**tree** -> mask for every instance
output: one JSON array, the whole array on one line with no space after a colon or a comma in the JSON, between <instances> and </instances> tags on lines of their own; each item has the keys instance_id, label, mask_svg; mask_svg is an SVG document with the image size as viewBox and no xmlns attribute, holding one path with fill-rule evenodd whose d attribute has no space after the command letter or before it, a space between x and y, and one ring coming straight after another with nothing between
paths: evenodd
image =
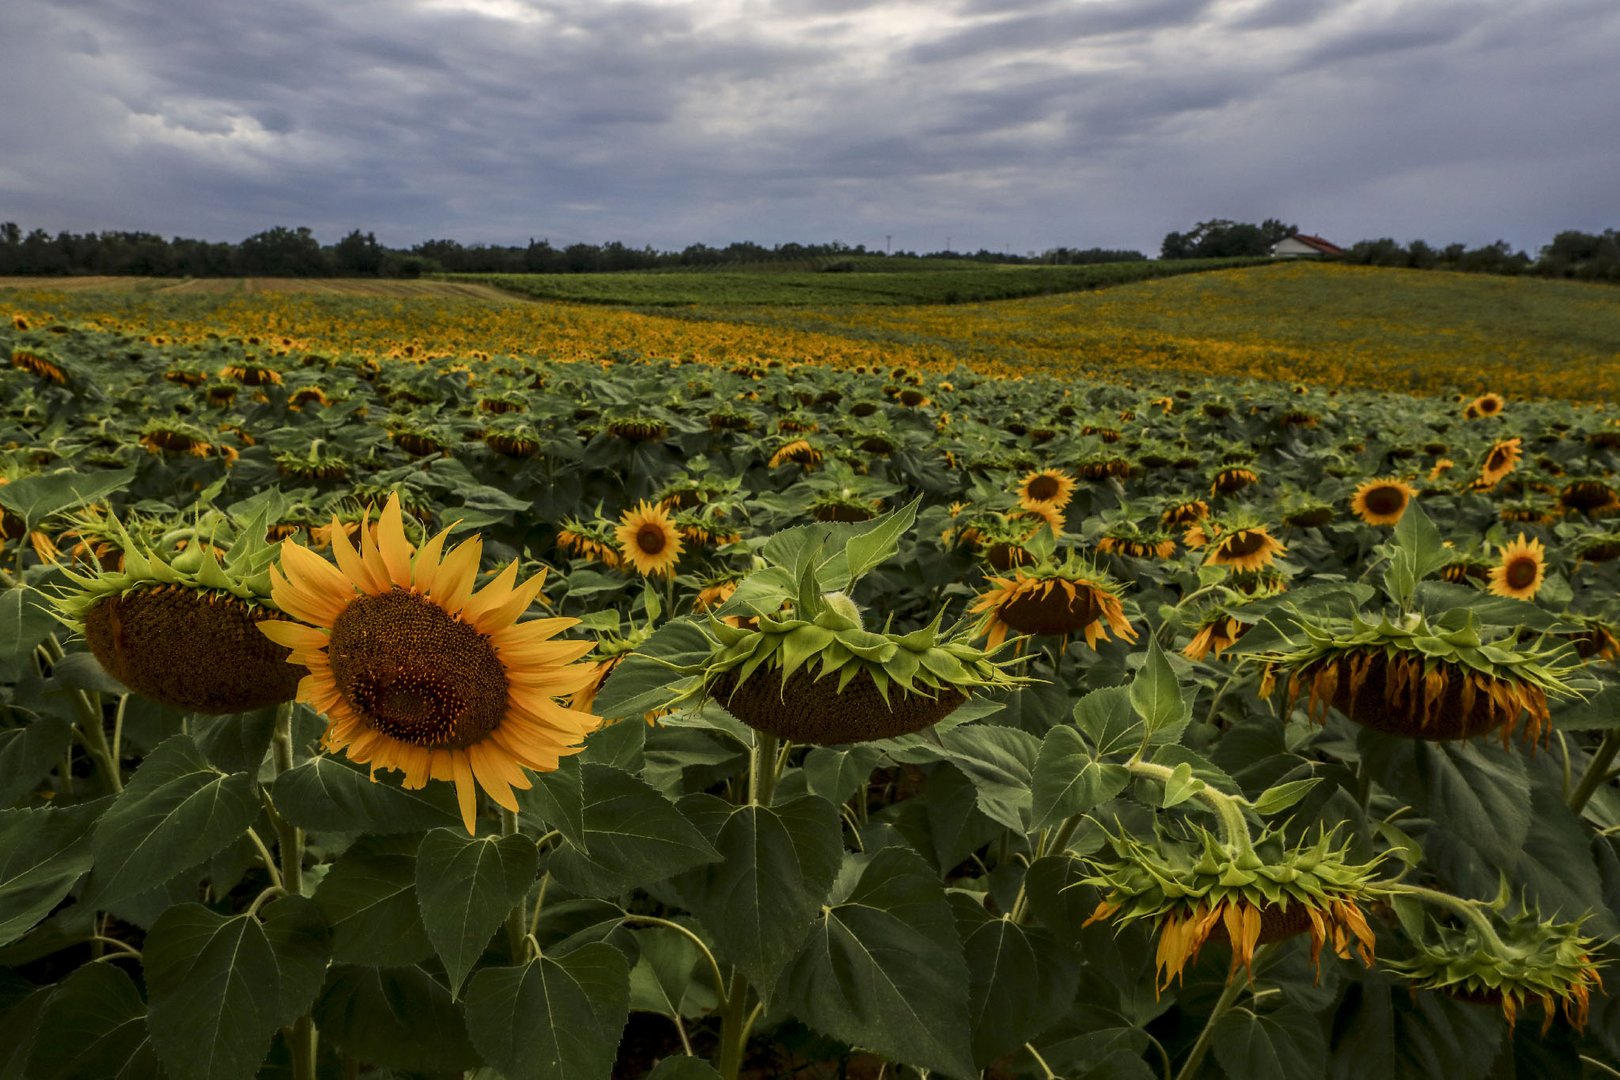
<instances>
[{"instance_id":1,"label":"tree","mask_svg":"<svg viewBox=\"0 0 1620 1080\"><path fill-rule=\"evenodd\" d=\"M1170 232L1162 243L1160 257L1164 259L1225 258L1268 255L1273 245L1298 231L1295 226L1271 218L1258 225L1223 219L1213 219L1199 223L1188 233Z\"/></svg>"},{"instance_id":2,"label":"tree","mask_svg":"<svg viewBox=\"0 0 1620 1080\"><path fill-rule=\"evenodd\" d=\"M247 275L302 277L313 276L326 276L329 271L321 247L308 227L294 229L278 226L247 238L237 247L236 272Z\"/></svg>"},{"instance_id":3,"label":"tree","mask_svg":"<svg viewBox=\"0 0 1620 1080\"><path fill-rule=\"evenodd\" d=\"M372 233L363 234L357 229L352 231L330 249L330 259L333 271L341 276L374 277L379 275L383 265L384 251Z\"/></svg>"}]
</instances>

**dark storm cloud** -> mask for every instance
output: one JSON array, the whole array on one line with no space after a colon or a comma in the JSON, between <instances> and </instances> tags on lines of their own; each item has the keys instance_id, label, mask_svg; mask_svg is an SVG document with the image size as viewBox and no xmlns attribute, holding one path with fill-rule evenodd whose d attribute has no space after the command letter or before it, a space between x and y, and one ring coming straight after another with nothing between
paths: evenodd
<instances>
[{"instance_id":1,"label":"dark storm cloud","mask_svg":"<svg viewBox=\"0 0 1620 1080\"><path fill-rule=\"evenodd\" d=\"M275 224L307 224L328 241L357 226L399 245L434 236L494 242L611 240L673 248L692 242L831 240L925 248L1035 249L1058 244L1156 249L1160 236L1206 217L1280 217L1342 241L1377 235L1537 245L1561 228L1617 225L1610 104L1619 97L1620 10L1607 0L1558 0L1547 4L1282 0L959 0L955 4L902 0L357 0L222 6L209 0L10 0L0 44L0 172L0 218L55 229L135 228L232 240Z\"/></svg>"}]
</instances>

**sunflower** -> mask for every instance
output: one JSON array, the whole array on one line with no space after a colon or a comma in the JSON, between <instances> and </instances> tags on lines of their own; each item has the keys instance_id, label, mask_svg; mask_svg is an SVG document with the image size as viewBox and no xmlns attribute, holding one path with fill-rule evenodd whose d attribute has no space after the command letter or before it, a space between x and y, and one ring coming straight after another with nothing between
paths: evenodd
<instances>
[{"instance_id":1,"label":"sunflower","mask_svg":"<svg viewBox=\"0 0 1620 1080\"><path fill-rule=\"evenodd\" d=\"M778 449L769 460L769 468L774 469L785 463L791 462L799 464L808 472L820 464L822 454L807 440L799 439L787 442Z\"/></svg>"},{"instance_id":2,"label":"sunflower","mask_svg":"<svg viewBox=\"0 0 1620 1080\"><path fill-rule=\"evenodd\" d=\"M1217 608L1206 615L1194 637L1181 652L1190 659L1203 660L1212 650L1218 659L1223 651L1235 644L1249 626Z\"/></svg>"},{"instance_id":3,"label":"sunflower","mask_svg":"<svg viewBox=\"0 0 1620 1080\"><path fill-rule=\"evenodd\" d=\"M1464 417L1468 419L1483 418L1497 416L1504 410L1505 400L1499 393L1489 392L1473 399L1464 409Z\"/></svg>"},{"instance_id":4,"label":"sunflower","mask_svg":"<svg viewBox=\"0 0 1620 1080\"><path fill-rule=\"evenodd\" d=\"M1065 635L1082 632L1089 647L1095 648L1098 641L1109 641L1108 628L1123 640L1136 641L1137 634L1125 617L1117 584L1105 573L1073 557L1060 565L1041 565L1029 571L1017 567L1012 578L990 578L990 586L968 609L969 614L983 614L979 632L987 635L991 650L999 647L1009 634Z\"/></svg>"},{"instance_id":5,"label":"sunflower","mask_svg":"<svg viewBox=\"0 0 1620 1080\"><path fill-rule=\"evenodd\" d=\"M642 576L672 575L683 548L681 534L668 514L658 506L644 500L634 508L624 511L615 533L622 560Z\"/></svg>"},{"instance_id":6,"label":"sunflower","mask_svg":"<svg viewBox=\"0 0 1620 1080\"><path fill-rule=\"evenodd\" d=\"M617 567L620 563L619 553L614 544L614 524L599 517L589 520L569 518L564 520L556 539L558 549L568 555L597 560L610 567Z\"/></svg>"},{"instance_id":7,"label":"sunflower","mask_svg":"<svg viewBox=\"0 0 1620 1080\"><path fill-rule=\"evenodd\" d=\"M1227 567L1236 572L1258 570L1268 566L1276 556L1285 553L1285 546L1270 535L1265 526L1259 525L1232 529L1213 541L1210 554L1206 560L1207 564Z\"/></svg>"},{"instance_id":8,"label":"sunflower","mask_svg":"<svg viewBox=\"0 0 1620 1080\"><path fill-rule=\"evenodd\" d=\"M1499 563L1490 569L1488 591L1495 595L1531 601L1540 588L1545 576L1545 548L1540 540L1528 540L1522 531L1516 540L1510 543L1503 549Z\"/></svg>"},{"instance_id":9,"label":"sunflower","mask_svg":"<svg viewBox=\"0 0 1620 1080\"><path fill-rule=\"evenodd\" d=\"M1416 490L1403 480L1391 476L1366 480L1358 486L1351 501L1351 510L1367 524L1377 526L1398 524L1411 500L1416 496Z\"/></svg>"},{"instance_id":10,"label":"sunflower","mask_svg":"<svg viewBox=\"0 0 1620 1080\"><path fill-rule=\"evenodd\" d=\"M268 620L259 626L271 640L292 650L290 661L310 669L298 686L298 699L329 718L322 745L372 767L402 770L405 788L420 789L431 779L455 781L464 825L474 834L479 787L510 812L519 809L511 789L531 787L523 769L550 771L600 724L600 717L560 705L553 699L579 692L594 678L594 666L573 663L595 647L592 641L549 641L579 620L556 618L517 622L539 593L543 573L518 586L515 560L477 593L473 589L483 542L476 536L440 557L449 529L431 538L418 550L406 539L398 496L391 496L374 529L363 518L358 553L340 528L331 532L335 566L291 540L281 543L281 567L270 571L272 599L284 612L310 625Z\"/></svg>"},{"instance_id":11,"label":"sunflower","mask_svg":"<svg viewBox=\"0 0 1620 1080\"><path fill-rule=\"evenodd\" d=\"M1040 471L1031 471L1020 482L1017 492L1021 505L1027 509L1033 509L1037 505L1050 506L1061 511L1071 499L1077 483L1061 469L1049 468Z\"/></svg>"},{"instance_id":12,"label":"sunflower","mask_svg":"<svg viewBox=\"0 0 1620 1080\"><path fill-rule=\"evenodd\" d=\"M1487 452L1481 464L1477 483L1487 490L1493 487L1513 471L1522 455L1522 438L1514 437L1509 439L1496 441Z\"/></svg>"},{"instance_id":13,"label":"sunflower","mask_svg":"<svg viewBox=\"0 0 1620 1080\"><path fill-rule=\"evenodd\" d=\"M1176 503L1166 508L1162 513L1160 519L1162 524L1167 528L1192 524L1201 521L1209 515L1209 506L1203 499L1191 499Z\"/></svg>"}]
</instances>

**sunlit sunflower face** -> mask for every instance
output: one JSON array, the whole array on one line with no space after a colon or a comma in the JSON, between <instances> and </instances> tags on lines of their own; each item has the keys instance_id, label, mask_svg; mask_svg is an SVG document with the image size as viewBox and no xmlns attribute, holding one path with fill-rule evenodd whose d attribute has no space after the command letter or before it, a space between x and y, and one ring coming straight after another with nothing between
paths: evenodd
<instances>
[{"instance_id":1,"label":"sunlit sunflower face","mask_svg":"<svg viewBox=\"0 0 1620 1080\"><path fill-rule=\"evenodd\" d=\"M1276 556L1284 553L1286 547L1268 534L1264 526L1235 530L1225 534L1214 543L1208 562L1215 565L1225 566L1236 572L1259 570L1270 564Z\"/></svg>"},{"instance_id":2,"label":"sunlit sunflower face","mask_svg":"<svg viewBox=\"0 0 1620 1080\"><path fill-rule=\"evenodd\" d=\"M1465 418L1481 418L1499 415L1503 411L1505 404L1505 399L1499 394L1492 392L1476 397L1465 409Z\"/></svg>"},{"instance_id":3,"label":"sunlit sunflower face","mask_svg":"<svg viewBox=\"0 0 1620 1080\"><path fill-rule=\"evenodd\" d=\"M1352 510L1368 525L1395 525L1399 522L1416 491L1404 481L1393 478L1378 478L1363 482L1356 490L1351 502Z\"/></svg>"},{"instance_id":4,"label":"sunlit sunflower face","mask_svg":"<svg viewBox=\"0 0 1620 1080\"><path fill-rule=\"evenodd\" d=\"M1528 600L1533 599L1541 586L1545 576L1544 545L1538 540L1527 540L1524 533L1520 533L1517 539L1503 549L1501 561L1489 571L1488 591L1496 595Z\"/></svg>"},{"instance_id":5,"label":"sunlit sunflower face","mask_svg":"<svg viewBox=\"0 0 1620 1080\"><path fill-rule=\"evenodd\" d=\"M681 536L666 512L657 505L644 501L635 508L625 511L616 532L622 560L643 576L672 575L683 548Z\"/></svg>"},{"instance_id":6,"label":"sunlit sunflower face","mask_svg":"<svg viewBox=\"0 0 1620 1080\"><path fill-rule=\"evenodd\" d=\"M1075 481L1062 471L1055 469L1046 469L1025 475L1019 486L1018 493L1021 504L1027 508L1037 504L1047 505L1061 510L1071 499L1076 486Z\"/></svg>"},{"instance_id":7,"label":"sunlit sunflower face","mask_svg":"<svg viewBox=\"0 0 1620 1080\"><path fill-rule=\"evenodd\" d=\"M549 619L517 622L539 593L541 574L518 586L515 561L481 590L473 592L482 542L475 537L440 558L447 532L438 534L417 550L406 540L398 497L390 497L374 531L363 518L358 552L342 529L331 530L336 567L291 540L282 542L281 570L271 569L273 599L284 612L311 625L269 620L259 624L268 638L293 650L289 661L309 668L297 698L329 718L322 744L372 768L402 769L406 788L421 788L431 779L455 781L465 827L475 831L478 787L511 812L518 808L512 789L531 786L524 770L553 770L600 721L596 716L561 706L553 699L573 694L591 681L593 666L573 663L594 647L591 641L549 641L579 620Z\"/></svg>"},{"instance_id":8,"label":"sunlit sunflower face","mask_svg":"<svg viewBox=\"0 0 1620 1080\"><path fill-rule=\"evenodd\" d=\"M1522 455L1521 438L1515 437L1496 442L1487 453L1480 470L1480 481L1487 487L1493 486L1513 471Z\"/></svg>"}]
</instances>

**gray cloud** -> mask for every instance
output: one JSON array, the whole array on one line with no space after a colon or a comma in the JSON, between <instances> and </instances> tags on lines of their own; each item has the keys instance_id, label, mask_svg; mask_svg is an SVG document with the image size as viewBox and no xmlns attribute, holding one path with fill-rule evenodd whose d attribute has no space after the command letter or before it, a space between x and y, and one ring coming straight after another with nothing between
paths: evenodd
<instances>
[{"instance_id":1,"label":"gray cloud","mask_svg":"<svg viewBox=\"0 0 1620 1080\"><path fill-rule=\"evenodd\" d=\"M0 218L52 229L127 228L233 240L276 224L307 224L328 241L357 226L397 245L443 235L473 242L620 240L638 245L835 239L896 247L1031 250L1059 244L1156 249L1163 234L1208 217L1280 217L1343 242L1375 235L1538 245L1560 229L1619 225L1610 106L1620 95L1620 14L1608 0L1557 0L1530 10L1508 0L1318 4L1294 0L966 0L947 6L895 0L421 0L297 0L227 7L204 0L11 0L0 45L0 100L25 104L0 111Z\"/></svg>"}]
</instances>

